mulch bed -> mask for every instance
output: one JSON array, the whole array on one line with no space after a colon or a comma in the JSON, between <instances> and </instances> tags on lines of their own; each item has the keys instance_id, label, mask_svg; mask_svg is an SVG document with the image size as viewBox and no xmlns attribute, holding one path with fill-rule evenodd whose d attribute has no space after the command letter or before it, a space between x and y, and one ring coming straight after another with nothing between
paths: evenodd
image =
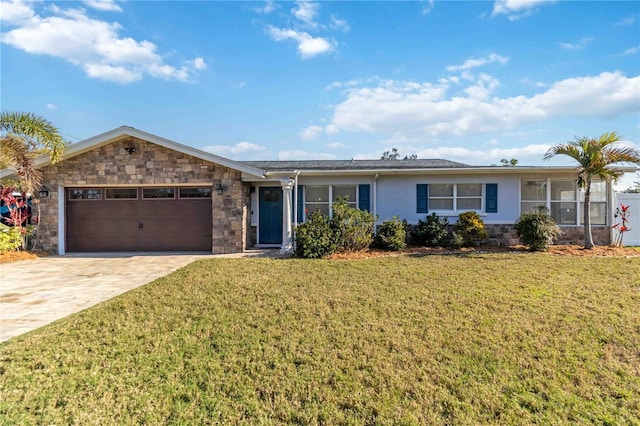
<instances>
[{"instance_id":1,"label":"mulch bed","mask_svg":"<svg viewBox=\"0 0 640 426\"><path fill-rule=\"evenodd\" d=\"M401 252L392 252L376 249L368 249L352 252L341 251L330 256L327 259L340 260L365 259L371 258L402 255L474 254L491 253L531 253L526 246L517 245L506 247L481 247L454 249L444 248L412 247L408 247ZM584 249L584 247L579 245L552 245L547 253L551 255L574 256L619 257L640 257L640 250L636 248L603 246L596 246L589 250Z\"/></svg>"}]
</instances>

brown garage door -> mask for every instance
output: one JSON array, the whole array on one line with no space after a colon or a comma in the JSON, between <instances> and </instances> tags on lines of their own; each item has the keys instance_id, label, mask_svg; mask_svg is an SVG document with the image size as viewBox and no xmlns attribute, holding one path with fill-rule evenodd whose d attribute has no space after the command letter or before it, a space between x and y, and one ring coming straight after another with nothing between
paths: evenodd
<instances>
[{"instance_id":1,"label":"brown garage door","mask_svg":"<svg viewBox=\"0 0 640 426\"><path fill-rule=\"evenodd\" d=\"M210 186L197 188L69 188L66 194L66 244L68 252L135 251L212 251L212 203Z\"/></svg>"}]
</instances>

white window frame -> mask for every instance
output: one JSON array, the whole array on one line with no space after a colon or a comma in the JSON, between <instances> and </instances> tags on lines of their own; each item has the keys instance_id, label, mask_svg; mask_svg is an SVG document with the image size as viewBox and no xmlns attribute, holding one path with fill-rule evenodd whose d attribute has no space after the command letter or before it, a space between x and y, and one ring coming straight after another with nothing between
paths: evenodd
<instances>
[{"instance_id":1,"label":"white window frame","mask_svg":"<svg viewBox=\"0 0 640 426\"><path fill-rule=\"evenodd\" d=\"M583 217L584 197L585 192L583 189L579 188L575 180L570 178L548 178L530 177L528 178L521 178L518 189L519 193L519 214L522 215L522 202L533 201L535 200L522 200L522 182L529 180L546 180L546 200L539 202L544 203L549 212L551 212L551 182L566 181L570 181L574 183L576 194L576 199L573 201L563 201L566 202L574 202L576 205L576 224L557 224L562 227L581 226L583 225L582 215ZM605 224L591 224L597 226L608 226L608 222L610 222L609 203L610 205L608 184L605 180L605 201L594 201L597 203L605 203ZM595 180L591 183L599 182L603 182L600 180ZM560 200L553 200L553 202L563 202Z\"/></svg>"},{"instance_id":2,"label":"white window frame","mask_svg":"<svg viewBox=\"0 0 640 426\"><path fill-rule=\"evenodd\" d=\"M332 184L328 185L304 185L304 190L302 196L303 211L302 212L302 218L298 217L298 223L302 223L306 221L308 216L307 208L307 204L317 204L328 205L329 217L332 217L333 213L333 209L334 199L333 191L334 187L355 187L355 200L349 200L349 205L355 204L353 208L358 208L359 204L359 184ZM329 192L328 197L328 202L311 202L307 203L306 194L308 188L324 188L328 187Z\"/></svg>"},{"instance_id":3,"label":"white window frame","mask_svg":"<svg viewBox=\"0 0 640 426\"><path fill-rule=\"evenodd\" d=\"M484 183L470 182L450 183L430 183L429 188L435 185L453 185L453 193L452 197L446 196L431 196L431 189L428 190L427 199L427 209L429 213L444 214L442 213L451 214L457 214L462 212L473 211L477 213L481 213L485 212L485 202L486 184ZM481 192L479 196L462 196L458 197L458 185L480 185L481 188ZM475 199L480 198L480 209L458 209L457 205L458 203L458 198L463 199ZM448 200L452 198L453 197L452 210L444 209L431 209L429 204L430 200Z\"/></svg>"}]
</instances>

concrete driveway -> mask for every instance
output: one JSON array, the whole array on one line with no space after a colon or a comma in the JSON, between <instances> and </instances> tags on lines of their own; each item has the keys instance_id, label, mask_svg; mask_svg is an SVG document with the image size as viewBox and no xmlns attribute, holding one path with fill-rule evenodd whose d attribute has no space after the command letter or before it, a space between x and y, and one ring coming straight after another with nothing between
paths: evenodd
<instances>
[{"instance_id":1,"label":"concrete driveway","mask_svg":"<svg viewBox=\"0 0 640 426\"><path fill-rule=\"evenodd\" d=\"M152 281L186 265L197 259L220 257L207 254L149 253L130 253L106 254L80 254L46 257L0 265L0 342L40 327L71 314L82 310ZM261 252L255 251L238 255L219 255L223 257L270 257L278 255L273 252Z\"/></svg>"}]
</instances>

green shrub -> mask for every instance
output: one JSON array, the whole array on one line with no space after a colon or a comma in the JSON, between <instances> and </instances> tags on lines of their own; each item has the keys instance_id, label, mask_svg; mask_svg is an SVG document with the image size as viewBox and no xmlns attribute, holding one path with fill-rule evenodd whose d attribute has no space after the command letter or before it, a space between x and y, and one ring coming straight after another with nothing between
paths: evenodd
<instances>
[{"instance_id":1,"label":"green shrub","mask_svg":"<svg viewBox=\"0 0 640 426\"><path fill-rule=\"evenodd\" d=\"M528 246L533 251L547 251L549 247L553 242L561 233L560 229L553 218L549 215L545 208L537 211L522 214L515 223L515 228L521 244Z\"/></svg>"},{"instance_id":2,"label":"green shrub","mask_svg":"<svg viewBox=\"0 0 640 426\"><path fill-rule=\"evenodd\" d=\"M0 225L0 252L13 251L18 250L23 244L23 236L19 230L15 228L4 225Z\"/></svg>"},{"instance_id":3,"label":"green shrub","mask_svg":"<svg viewBox=\"0 0 640 426\"><path fill-rule=\"evenodd\" d=\"M454 249L458 249L464 246L465 244L464 238L460 235L453 231L451 239L449 240L448 245L449 247Z\"/></svg>"},{"instance_id":4,"label":"green shrub","mask_svg":"<svg viewBox=\"0 0 640 426\"><path fill-rule=\"evenodd\" d=\"M398 217L394 216L391 220L383 221L374 239L374 245L379 248L386 250L399 251L403 250L406 246L406 232L405 228L406 224L404 221L400 221Z\"/></svg>"},{"instance_id":5,"label":"green shrub","mask_svg":"<svg viewBox=\"0 0 640 426\"><path fill-rule=\"evenodd\" d=\"M297 226L295 234L295 239L296 245L295 252L296 256L303 258L321 258L335 252L338 246L334 232L331 226L330 219L318 211L316 211L308 218L306 222Z\"/></svg>"},{"instance_id":6,"label":"green shrub","mask_svg":"<svg viewBox=\"0 0 640 426\"><path fill-rule=\"evenodd\" d=\"M447 245L448 235L448 229L449 223L447 218L439 218L435 212L428 216L427 214L426 221L420 220L414 229L411 234L412 243L417 245L431 247L444 247Z\"/></svg>"},{"instance_id":7,"label":"green shrub","mask_svg":"<svg viewBox=\"0 0 640 426\"><path fill-rule=\"evenodd\" d=\"M362 250L369 247L373 240L376 218L374 214L370 212L351 207L347 204L348 198L339 198L337 202L333 203L333 215L331 221L331 225L339 248L350 251Z\"/></svg>"},{"instance_id":8,"label":"green shrub","mask_svg":"<svg viewBox=\"0 0 640 426\"><path fill-rule=\"evenodd\" d=\"M477 213L473 211L469 211L460 214L458 220L454 226L454 230L456 234L461 236L463 240L463 245L467 247L475 246L481 241L489 237L485 229L483 221Z\"/></svg>"}]
</instances>

